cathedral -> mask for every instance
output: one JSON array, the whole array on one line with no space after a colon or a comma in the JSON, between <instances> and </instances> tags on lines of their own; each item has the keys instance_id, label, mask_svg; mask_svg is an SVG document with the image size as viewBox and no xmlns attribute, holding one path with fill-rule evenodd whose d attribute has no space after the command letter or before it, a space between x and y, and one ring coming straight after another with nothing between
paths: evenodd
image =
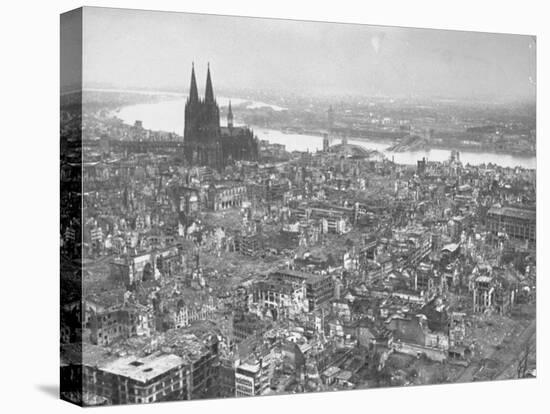
<instances>
[{"instance_id":1,"label":"cathedral","mask_svg":"<svg viewBox=\"0 0 550 414\"><path fill-rule=\"evenodd\" d=\"M233 114L230 102L227 115L227 126L223 128L220 124L219 108L215 100L209 66L208 66L205 94L204 99L199 98L194 68L192 66L190 90L185 109L184 146L184 156L188 165L208 166L218 171L235 161L241 160L254 161L258 160L258 140L254 136L252 130L246 127L237 127L233 125Z\"/></svg>"}]
</instances>

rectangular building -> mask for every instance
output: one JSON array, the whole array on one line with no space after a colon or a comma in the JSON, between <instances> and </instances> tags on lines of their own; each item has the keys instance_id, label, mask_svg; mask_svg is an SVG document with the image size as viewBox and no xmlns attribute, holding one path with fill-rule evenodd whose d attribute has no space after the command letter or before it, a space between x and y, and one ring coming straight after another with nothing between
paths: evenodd
<instances>
[{"instance_id":1,"label":"rectangular building","mask_svg":"<svg viewBox=\"0 0 550 414\"><path fill-rule=\"evenodd\" d=\"M509 237L532 242L536 241L536 210L512 207L492 207L487 214L487 224L490 231L496 235L500 232L506 232Z\"/></svg>"},{"instance_id":2,"label":"rectangular building","mask_svg":"<svg viewBox=\"0 0 550 414\"><path fill-rule=\"evenodd\" d=\"M142 358L131 356L119 358L86 370L84 378L87 388L95 394L107 398L114 404L147 403L159 401L180 400L187 399L187 389L186 370L183 359L173 354L163 354L155 353Z\"/></svg>"},{"instance_id":3,"label":"rectangular building","mask_svg":"<svg viewBox=\"0 0 550 414\"><path fill-rule=\"evenodd\" d=\"M334 294L334 283L330 275L315 274L298 271L287 269L279 269L270 274L270 278L296 282L304 282L306 286L306 299L308 306L308 311L312 312L318 309L332 299Z\"/></svg>"},{"instance_id":4,"label":"rectangular building","mask_svg":"<svg viewBox=\"0 0 550 414\"><path fill-rule=\"evenodd\" d=\"M249 362L244 362L237 365L235 373L235 396L238 397L262 395L265 391L269 389L272 371L270 362L268 358L259 358Z\"/></svg>"}]
</instances>

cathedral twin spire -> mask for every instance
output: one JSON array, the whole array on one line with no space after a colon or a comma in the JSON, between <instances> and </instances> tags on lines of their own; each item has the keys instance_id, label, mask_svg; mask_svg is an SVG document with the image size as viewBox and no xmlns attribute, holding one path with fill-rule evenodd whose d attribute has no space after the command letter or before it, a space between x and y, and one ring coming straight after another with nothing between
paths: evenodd
<instances>
[{"instance_id":1,"label":"cathedral twin spire","mask_svg":"<svg viewBox=\"0 0 550 414\"><path fill-rule=\"evenodd\" d=\"M191 80L189 98L189 102L198 102L199 98L197 85L194 67L194 63L193 62L192 67ZM215 102L212 83L210 72L209 63L208 65L206 86L204 103L213 103Z\"/></svg>"},{"instance_id":2,"label":"cathedral twin spire","mask_svg":"<svg viewBox=\"0 0 550 414\"><path fill-rule=\"evenodd\" d=\"M194 62L192 65L191 81L189 97L189 101L192 102L198 102L199 98L198 97L198 92L194 67Z\"/></svg>"},{"instance_id":3,"label":"cathedral twin spire","mask_svg":"<svg viewBox=\"0 0 550 414\"><path fill-rule=\"evenodd\" d=\"M206 86L205 95L205 102L208 103L214 103L214 96L211 78L209 65L208 63L207 76Z\"/></svg>"},{"instance_id":4,"label":"cathedral twin spire","mask_svg":"<svg viewBox=\"0 0 550 414\"><path fill-rule=\"evenodd\" d=\"M220 110L215 98L210 69L208 65L204 98L199 97L195 71L193 64L191 74L191 80L189 94L185 107L185 114L183 148L186 165L193 165L208 166L221 172L225 166L235 161L242 160L258 160L258 143L250 129L246 128L233 128L233 114L231 102L229 102L227 113L227 129L220 127Z\"/></svg>"}]
</instances>

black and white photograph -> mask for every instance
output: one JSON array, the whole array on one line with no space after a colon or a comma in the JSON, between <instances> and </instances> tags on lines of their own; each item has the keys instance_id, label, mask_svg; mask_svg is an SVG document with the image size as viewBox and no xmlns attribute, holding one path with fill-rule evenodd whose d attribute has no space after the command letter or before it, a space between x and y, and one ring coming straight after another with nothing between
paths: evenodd
<instances>
[{"instance_id":1,"label":"black and white photograph","mask_svg":"<svg viewBox=\"0 0 550 414\"><path fill-rule=\"evenodd\" d=\"M17 285L4 290L10 327L5 326L6 359L16 368L6 375L7 391L27 377L33 391L6 392L32 411L118 406L114 410L173 409L238 412L437 411L445 413L492 410L497 412L540 411L544 373L544 287L545 239L544 223L545 99L548 33L542 29L542 11L529 2L499 6L426 2L391 7L380 4L300 4L242 6L224 5L101 1L83 5L68 1L41 9L52 36L28 19L28 35L3 36L16 53L5 66L25 80L3 75L16 97L8 100L15 133L5 132L6 145L18 144L22 149L5 149L5 202L13 212L3 215L9 229L6 280ZM50 92L46 113L37 83ZM53 41L53 53L39 46Z\"/></svg>"},{"instance_id":2,"label":"black and white photograph","mask_svg":"<svg viewBox=\"0 0 550 414\"><path fill-rule=\"evenodd\" d=\"M536 377L536 36L532 36L85 7L61 16L62 41L79 24L82 29L82 85L61 84L61 398L86 406L289 394Z\"/></svg>"}]
</instances>

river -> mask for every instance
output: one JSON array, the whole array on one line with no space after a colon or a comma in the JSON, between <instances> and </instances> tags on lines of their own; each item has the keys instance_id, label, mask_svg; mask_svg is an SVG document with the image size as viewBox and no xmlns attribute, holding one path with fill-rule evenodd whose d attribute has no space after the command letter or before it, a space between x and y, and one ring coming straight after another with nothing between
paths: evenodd
<instances>
[{"instance_id":1,"label":"river","mask_svg":"<svg viewBox=\"0 0 550 414\"><path fill-rule=\"evenodd\" d=\"M185 100L180 98L163 101L131 105L123 107L115 114L127 124L132 124L137 120L142 120L144 128L178 133L182 135L184 126L184 110ZM350 137L347 142L369 149L379 151L399 164L415 165L417 161L424 157L432 161L443 161L448 159L450 155L450 150L438 149L433 149L426 151L415 151L393 152L387 150L391 144L377 140L354 139ZM286 133L280 131L254 127L254 131L258 138L273 143L284 144L288 151L315 151L322 148L322 137L313 135ZM501 154L482 152L460 151L460 159L465 164L477 165L491 163L506 167L520 167L532 169L536 169L536 157ZM265 103L232 98L232 105L246 104L248 108L255 107L269 106L276 110L285 110L283 108ZM218 97L217 100L220 106L227 106L228 98ZM238 108L233 111L238 113ZM339 142L335 140L332 144Z\"/></svg>"}]
</instances>

